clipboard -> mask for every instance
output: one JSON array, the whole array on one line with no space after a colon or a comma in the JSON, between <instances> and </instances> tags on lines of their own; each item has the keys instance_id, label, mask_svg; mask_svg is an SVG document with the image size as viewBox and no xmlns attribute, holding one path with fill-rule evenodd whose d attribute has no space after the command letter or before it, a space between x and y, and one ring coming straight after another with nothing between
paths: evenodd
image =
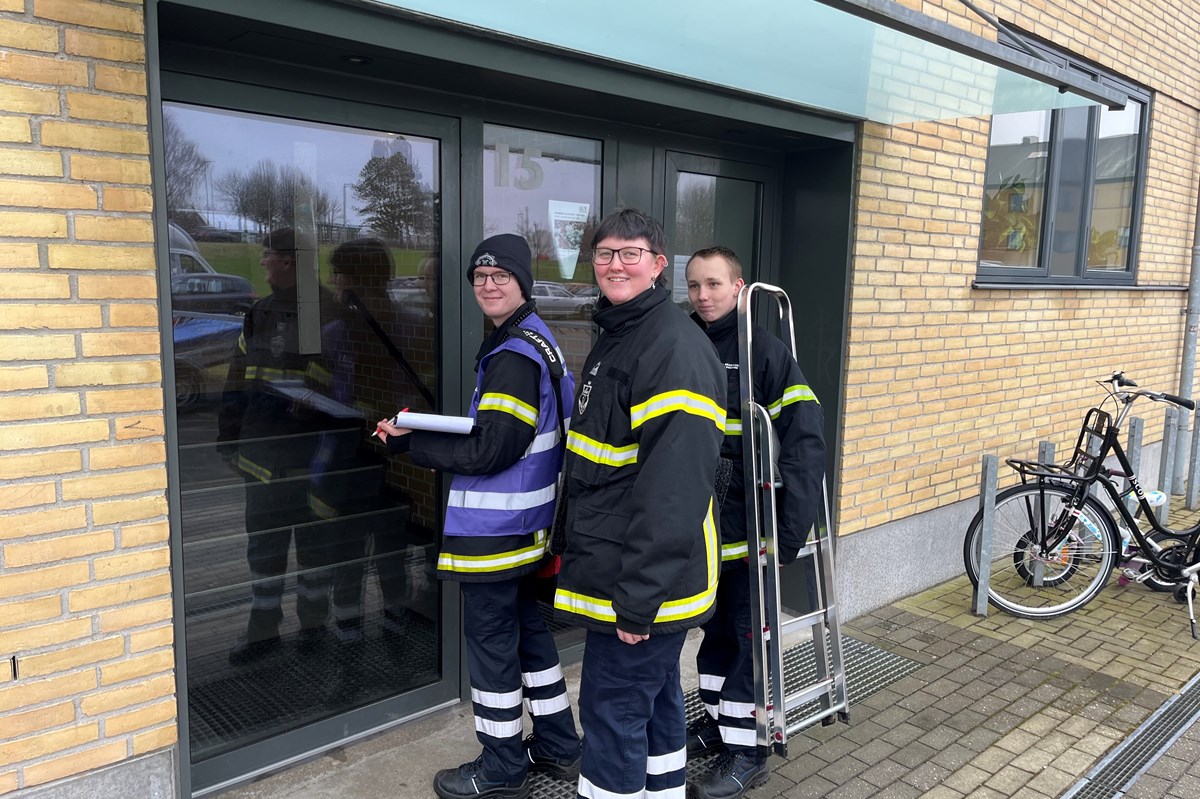
<instances>
[{"instance_id":1,"label":"clipboard","mask_svg":"<svg viewBox=\"0 0 1200 799\"><path fill-rule=\"evenodd\" d=\"M475 420L469 417L463 417L407 412L400 412L389 421L397 427L410 429L449 433L462 435L469 434L473 428Z\"/></svg>"}]
</instances>

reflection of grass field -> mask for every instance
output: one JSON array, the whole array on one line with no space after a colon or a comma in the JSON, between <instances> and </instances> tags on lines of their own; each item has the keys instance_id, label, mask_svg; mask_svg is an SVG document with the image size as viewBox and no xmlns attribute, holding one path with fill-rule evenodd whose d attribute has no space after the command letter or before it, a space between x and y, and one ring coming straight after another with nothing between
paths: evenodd
<instances>
[{"instance_id":1,"label":"reflection of grass field","mask_svg":"<svg viewBox=\"0 0 1200 799\"><path fill-rule=\"evenodd\" d=\"M251 281L255 294L261 297L270 293L260 263L262 252L262 245L253 243L198 242L197 245L201 253L217 272L245 277ZM396 266L395 276L411 276L420 274L419 266L426 253L422 250L391 249ZM318 252L318 262L321 282L330 286L330 258L334 247L322 244Z\"/></svg>"},{"instance_id":2,"label":"reflection of grass field","mask_svg":"<svg viewBox=\"0 0 1200 799\"><path fill-rule=\"evenodd\" d=\"M253 243L197 242L201 253L217 272L245 277L250 280L256 295L262 297L270 293L260 263L262 252L262 245ZM426 255L426 251L392 248L396 276L415 276L420 274L420 264ZM562 282L556 261L548 259L537 259L533 269L535 280ZM322 245L317 253L321 282L330 286L330 259L334 246ZM578 264L571 282L585 284L595 284L591 262L581 260ZM458 268L447 268L448 273L458 273Z\"/></svg>"},{"instance_id":3,"label":"reflection of grass field","mask_svg":"<svg viewBox=\"0 0 1200 799\"><path fill-rule=\"evenodd\" d=\"M566 282L595 285L593 267L590 261L578 260L573 276L569 278L565 278L560 275L557 259L536 258L533 265L534 279L555 282Z\"/></svg>"}]
</instances>

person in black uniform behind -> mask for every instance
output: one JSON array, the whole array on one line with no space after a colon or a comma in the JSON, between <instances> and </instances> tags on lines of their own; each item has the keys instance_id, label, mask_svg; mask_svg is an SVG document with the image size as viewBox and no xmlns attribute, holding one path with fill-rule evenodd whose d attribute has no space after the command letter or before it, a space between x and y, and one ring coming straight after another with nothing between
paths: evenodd
<instances>
[{"instance_id":1,"label":"person in black uniform behind","mask_svg":"<svg viewBox=\"0 0 1200 799\"><path fill-rule=\"evenodd\" d=\"M271 294L255 302L244 318L242 334L230 366L219 414L218 450L245 479L245 526L248 538L247 557L251 579L252 604L245 637L230 651L229 660L234 666L249 663L277 650L290 543L295 538L297 563L296 610L300 624L300 651L312 651L325 641L334 546L313 523L308 494L312 467L321 433L337 423L300 399L309 389L328 395L332 382L332 372L321 353L302 354L300 343L301 310L297 295L297 233L291 228L279 228L266 235L261 262ZM320 318L312 321L319 329L333 320L335 300L322 288L316 302Z\"/></svg>"},{"instance_id":2,"label":"person in black uniform behind","mask_svg":"<svg viewBox=\"0 0 1200 799\"><path fill-rule=\"evenodd\" d=\"M587 629L579 705L585 741L577 794L584 797L643 796L681 797L685 790L685 708L678 661L687 630L702 623L712 612L720 568L713 490L725 420L725 375L713 347L658 282L667 261L662 226L638 210L624 209L603 219L592 238L592 260L602 296L594 317L602 332L584 365L571 420L565 476L565 548L555 601L556 609Z\"/></svg>"},{"instance_id":3,"label":"person in black uniform behind","mask_svg":"<svg viewBox=\"0 0 1200 799\"><path fill-rule=\"evenodd\" d=\"M562 356L530 297L533 284L528 243L518 235L503 234L485 239L474 252L466 272L479 306L496 327L477 350L477 384L469 412L476 424L469 435L406 430L384 420L379 423L380 436L392 452L408 451L414 463L453 473L438 567L439 579L459 581L463 598L464 635L477 736L484 750L476 760L436 773L433 790L444 799L523 799L532 791L527 772L534 769L573 781L579 768L580 747L555 644L539 612L532 577L544 560L563 452L561 409L570 407L573 385L570 373L552 377L549 356L562 363ZM522 698L533 720L533 733L522 743Z\"/></svg>"},{"instance_id":4,"label":"person in black uniform behind","mask_svg":"<svg viewBox=\"0 0 1200 799\"><path fill-rule=\"evenodd\" d=\"M695 310L692 317L716 347L727 373L726 406L728 417L721 455L733 462L729 488L720 510L722 568L715 615L702 626L704 638L697 654L701 698L707 711L688 731L688 758L724 749L726 753L692 789L693 799L735 799L770 777L767 757L757 752L755 731L752 640L750 636L750 602L742 445L737 298L744 283L741 264L733 250L718 246L697 251L689 260L686 273L689 297ZM778 466L783 485L777 498L779 562L786 564L794 561L815 521L820 503L825 460L822 408L784 342L756 325L753 338L754 391L760 402L767 408L779 440Z\"/></svg>"}]
</instances>

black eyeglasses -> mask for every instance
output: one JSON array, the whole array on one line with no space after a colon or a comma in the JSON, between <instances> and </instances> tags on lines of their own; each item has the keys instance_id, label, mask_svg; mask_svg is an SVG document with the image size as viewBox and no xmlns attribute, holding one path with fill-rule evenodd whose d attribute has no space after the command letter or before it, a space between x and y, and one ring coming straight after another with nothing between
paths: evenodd
<instances>
[{"instance_id":1,"label":"black eyeglasses","mask_svg":"<svg viewBox=\"0 0 1200 799\"><path fill-rule=\"evenodd\" d=\"M485 285L490 276L494 285L501 286L508 284L513 278L512 273L507 271L499 271L492 273L483 273L476 271L472 273L471 280L473 286L477 287L481 287Z\"/></svg>"},{"instance_id":2,"label":"black eyeglasses","mask_svg":"<svg viewBox=\"0 0 1200 799\"><path fill-rule=\"evenodd\" d=\"M641 259L643 252L658 255L655 251L644 248L631 246L618 249L602 248L593 249L592 254L593 265L607 265L611 263L615 254L619 254L621 263L627 265L636 265Z\"/></svg>"}]
</instances>

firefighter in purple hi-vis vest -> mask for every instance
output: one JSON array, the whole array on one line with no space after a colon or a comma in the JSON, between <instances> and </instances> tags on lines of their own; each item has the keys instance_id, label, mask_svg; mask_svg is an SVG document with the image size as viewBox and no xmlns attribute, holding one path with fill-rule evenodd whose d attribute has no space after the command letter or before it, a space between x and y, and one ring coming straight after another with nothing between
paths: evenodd
<instances>
[{"instance_id":1,"label":"firefighter in purple hi-vis vest","mask_svg":"<svg viewBox=\"0 0 1200 799\"><path fill-rule=\"evenodd\" d=\"M521 236L504 234L484 239L471 258L466 272L479 306L496 327L477 352L477 384L469 411L476 424L469 435L407 430L381 420L379 434L392 452L408 452L414 463L453 474L438 565L439 578L460 582L464 604L464 631L477 736L484 750L475 760L437 773L433 788L442 799L481 797L523 799L531 793L528 770L540 770L570 781L577 777L581 748L553 638L542 621L531 580L544 561L564 449L559 407L572 407L574 382L569 373L552 381L547 360L522 331L533 333L562 356L531 299L532 279L529 247ZM533 734L522 741L522 699L533 720Z\"/></svg>"}]
</instances>

